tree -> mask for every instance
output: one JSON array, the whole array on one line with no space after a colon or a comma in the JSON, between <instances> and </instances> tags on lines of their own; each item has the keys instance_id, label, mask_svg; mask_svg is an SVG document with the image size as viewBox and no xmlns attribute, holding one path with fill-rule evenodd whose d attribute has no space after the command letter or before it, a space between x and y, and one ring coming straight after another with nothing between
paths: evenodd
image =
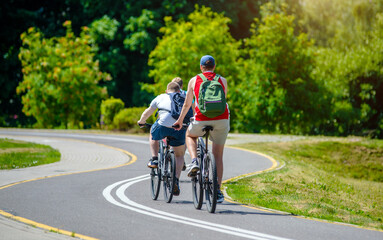
<instances>
[{"instance_id":1,"label":"tree","mask_svg":"<svg viewBox=\"0 0 383 240\"><path fill-rule=\"evenodd\" d=\"M314 77L326 84L326 88L331 92L333 108L328 122L325 126L324 130L338 135L359 134L369 134L374 137L383 138L383 49L383 14L377 14L375 20L376 24L371 31L366 33L361 44L354 44L346 51L336 48L319 48L318 65L314 70Z\"/></svg>"},{"instance_id":2,"label":"tree","mask_svg":"<svg viewBox=\"0 0 383 240\"><path fill-rule=\"evenodd\" d=\"M110 75L99 70L98 62L93 60L94 54L94 50L90 44L91 40L88 27L84 27L79 37L75 36L71 29L71 22L67 21L63 24L66 28L66 36L60 37L44 38L43 34L37 29L30 28L20 36L23 44L20 50L19 58L22 64L23 80L17 88L17 94L26 93L22 96L23 112L28 116L30 115L37 119L37 126L42 127L51 127L82 128L85 126L95 125L99 116L101 100L107 96L106 89L98 86L98 82L102 80L111 80Z\"/></svg>"},{"instance_id":3,"label":"tree","mask_svg":"<svg viewBox=\"0 0 383 240\"><path fill-rule=\"evenodd\" d=\"M352 0L354 1L346 0L323 0L319 1L315 0L302 0L300 6L302 7L301 22L309 37L315 39L317 46L324 46L328 47L332 46L347 49L354 45L363 43L363 37L367 32L372 30L375 23L375 15L379 12L383 12L383 4L381 0Z\"/></svg>"},{"instance_id":4,"label":"tree","mask_svg":"<svg viewBox=\"0 0 383 240\"><path fill-rule=\"evenodd\" d=\"M165 26L159 30L164 35L159 40L157 46L149 55L149 64L152 68L149 73L149 76L154 78L155 85L145 85L145 89L158 94L164 92L168 83L175 77L179 76L185 81L183 86L187 86L188 80L200 72L199 63L201 57L208 54L214 57L217 65L216 72L227 78L230 86L234 86L238 72L236 63L239 55L239 43L230 34L228 25L231 21L222 14L215 13L209 8L203 6L198 8L197 4L195 11L188 16L188 21L181 19L175 23L170 16L165 18Z\"/></svg>"},{"instance_id":5,"label":"tree","mask_svg":"<svg viewBox=\"0 0 383 240\"><path fill-rule=\"evenodd\" d=\"M242 131L253 132L266 131L288 133L310 133L320 126L329 111L327 108L329 104L323 89L311 76L311 72L314 65L314 56L311 48L312 44L305 34L294 35L294 17L286 14L284 8L280 8L280 12L270 13L270 9L274 9L272 5L268 4L263 7L265 12L261 21L256 20L252 27L253 36L244 40L245 44L242 63L243 69L240 76L243 81L238 84L233 101L235 117L233 127Z\"/></svg>"},{"instance_id":6,"label":"tree","mask_svg":"<svg viewBox=\"0 0 383 240\"><path fill-rule=\"evenodd\" d=\"M27 118L21 113L22 106L20 96L16 94L16 87L22 80L21 65L18 59L19 50L21 46L20 35L30 27L36 27L47 37L62 36L66 33L60 24L68 19L72 21L73 32L77 35L81 32L81 26L88 26L93 32L98 48L95 59L99 60L100 70L109 73L114 80L100 83L107 87L109 95L121 98L128 107L145 105L152 99L152 94L142 91L139 82L148 83L153 83L153 79L148 76L149 68L147 64L149 54L154 48L161 33L157 30L164 26L164 16L171 16L173 20L184 19L194 10L194 4L206 5L216 12L224 12L226 16L234 20L229 24L230 32L234 38L239 39L249 35L249 26L254 17L259 16L259 5L269 0L214 0L210 1L198 0L126 0L122 1L96 0L67 0L63 1L55 0L48 1L40 0L29 1L23 0L15 0L11 1L0 1L0 23L1 27L0 50L2 58L0 58L0 126L12 126L32 124L24 120L35 120L31 117ZM114 32L113 39L108 36Z\"/></svg>"}]
</instances>

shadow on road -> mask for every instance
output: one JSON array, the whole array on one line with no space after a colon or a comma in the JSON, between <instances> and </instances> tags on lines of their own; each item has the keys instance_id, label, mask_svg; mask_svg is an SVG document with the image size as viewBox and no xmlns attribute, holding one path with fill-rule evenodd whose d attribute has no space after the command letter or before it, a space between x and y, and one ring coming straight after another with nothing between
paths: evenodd
<instances>
[{"instance_id":1,"label":"shadow on road","mask_svg":"<svg viewBox=\"0 0 383 240\"><path fill-rule=\"evenodd\" d=\"M227 210L221 209L225 207L222 207L216 211L217 214L232 215L236 214L241 215L248 215L250 214L255 215L259 215L278 216L290 216L293 214L285 213L271 212L260 210L262 209L255 209L247 208L242 205L239 205L235 203L225 202L219 205L220 206L227 206L240 208L240 210Z\"/></svg>"},{"instance_id":2,"label":"shadow on road","mask_svg":"<svg viewBox=\"0 0 383 240\"><path fill-rule=\"evenodd\" d=\"M241 205L240 205L233 203L227 202L222 203L217 205L216 214L227 215L257 215L278 216L291 216L294 214L284 213L272 212L262 211L261 209L257 210L257 209L246 208ZM190 205L194 205L192 201L180 200L178 201L173 201L172 204ZM240 208L240 210L224 209L226 205L227 208Z\"/></svg>"},{"instance_id":3,"label":"shadow on road","mask_svg":"<svg viewBox=\"0 0 383 240\"><path fill-rule=\"evenodd\" d=\"M238 210L240 211L232 210L222 210L218 209L217 211L216 209L216 214L229 215L260 215L277 216L291 216L291 214L286 214L276 213L268 212L254 211L248 210L250 211Z\"/></svg>"}]
</instances>

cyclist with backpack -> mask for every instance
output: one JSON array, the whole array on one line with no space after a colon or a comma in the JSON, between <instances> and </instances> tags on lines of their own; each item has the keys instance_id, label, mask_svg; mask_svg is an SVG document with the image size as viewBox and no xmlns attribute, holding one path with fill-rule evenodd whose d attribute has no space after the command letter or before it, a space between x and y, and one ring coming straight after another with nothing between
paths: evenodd
<instances>
[{"instance_id":1,"label":"cyclist with backpack","mask_svg":"<svg viewBox=\"0 0 383 240\"><path fill-rule=\"evenodd\" d=\"M226 102L227 90L227 80L214 72L215 68L215 59L209 55L204 55L200 61L200 68L202 73L192 78L189 82L185 102L179 118L173 125L178 125L177 130L181 129L180 125L184 121L187 111L193 103L193 94L195 98L195 114L194 119L190 124L186 134L186 141L188 149L192 159L192 163L189 167L188 172L189 177L194 177L199 170L199 164L197 160L197 138L204 135L202 128L208 125L213 127L213 131L210 132L210 139L213 143L212 150L216 162L219 188L221 186L223 174L223 158L224 146L230 128L229 117L229 109ZM221 203L225 200L222 192L218 188L218 197L217 202Z\"/></svg>"},{"instance_id":2,"label":"cyclist with backpack","mask_svg":"<svg viewBox=\"0 0 383 240\"><path fill-rule=\"evenodd\" d=\"M159 116L156 122L152 125L150 133L150 148L152 156L147 165L150 168L158 168L158 156L159 146L158 141L170 135L171 137L169 144L173 148L176 162L176 182L173 195L177 196L180 194L179 183L179 179L184 162L185 146L184 148L186 130L175 131L172 127L179 115L182 107L185 100L180 93L180 88L178 84L174 82L170 82L167 86L166 93L158 95L151 103L149 107L143 112L140 119L137 123L139 124L145 124L147 119L158 109L158 114ZM192 116L192 110L189 108L188 114Z\"/></svg>"}]
</instances>

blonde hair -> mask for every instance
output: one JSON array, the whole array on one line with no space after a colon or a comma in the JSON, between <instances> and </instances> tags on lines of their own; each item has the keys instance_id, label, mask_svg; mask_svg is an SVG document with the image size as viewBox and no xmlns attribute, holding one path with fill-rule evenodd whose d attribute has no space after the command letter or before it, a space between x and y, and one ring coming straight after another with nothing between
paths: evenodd
<instances>
[{"instance_id":1,"label":"blonde hair","mask_svg":"<svg viewBox=\"0 0 383 240\"><path fill-rule=\"evenodd\" d=\"M178 84L180 88L180 90L183 86L183 81L180 77L176 77L170 82L174 82Z\"/></svg>"}]
</instances>

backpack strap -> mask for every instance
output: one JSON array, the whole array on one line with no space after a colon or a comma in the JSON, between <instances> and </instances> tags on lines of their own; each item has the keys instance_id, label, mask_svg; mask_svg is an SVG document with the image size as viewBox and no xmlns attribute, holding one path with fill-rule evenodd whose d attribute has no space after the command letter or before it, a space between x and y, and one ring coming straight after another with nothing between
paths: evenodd
<instances>
[{"instance_id":1,"label":"backpack strap","mask_svg":"<svg viewBox=\"0 0 383 240\"><path fill-rule=\"evenodd\" d=\"M203 81L204 82L208 81L208 79L201 73L197 75L200 76L200 77ZM216 74L213 80L214 81L218 81L220 77L220 75Z\"/></svg>"},{"instance_id":2,"label":"backpack strap","mask_svg":"<svg viewBox=\"0 0 383 240\"><path fill-rule=\"evenodd\" d=\"M204 81L202 82L205 82L209 80L202 74L204 73L201 73L197 75Z\"/></svg>"},{"instance_id":3,"label":"backpack strap","mask_svg":"<svg viewBox=\"0 0 383 240\"><path fill-rule=\"evenodd\" d=\"M214 81L218 81L220 77L220 75L216 74L213 80Z\"/></svg>"}]
</instances>

